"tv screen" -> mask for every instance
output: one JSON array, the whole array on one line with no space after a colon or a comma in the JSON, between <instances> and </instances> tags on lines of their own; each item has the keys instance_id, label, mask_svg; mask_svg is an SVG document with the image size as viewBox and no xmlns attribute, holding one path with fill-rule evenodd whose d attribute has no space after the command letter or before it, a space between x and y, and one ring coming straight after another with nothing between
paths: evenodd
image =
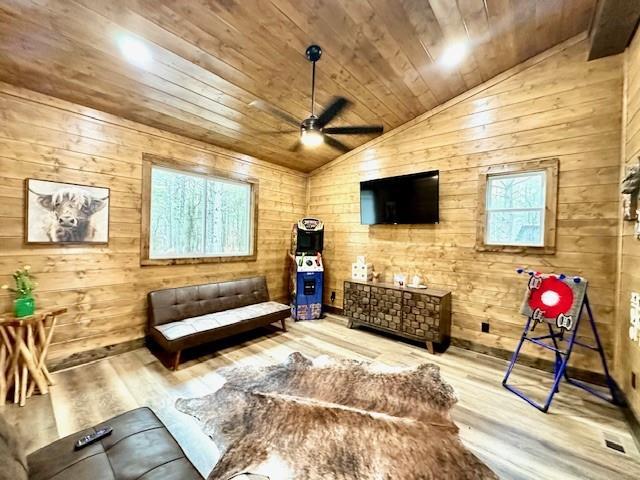
<instances>
[{"instance_id":1,"label":"tv screen","mask_svg":"<svg viewBox=\"0 0 640 480\"><path fill-rule=\"evenodd\" d=\"M439 222L439 170L421 173L373 180L360 183L360 201L361 223L366 225L383 224L433 224Z\"/></svg>"}]
</instances>

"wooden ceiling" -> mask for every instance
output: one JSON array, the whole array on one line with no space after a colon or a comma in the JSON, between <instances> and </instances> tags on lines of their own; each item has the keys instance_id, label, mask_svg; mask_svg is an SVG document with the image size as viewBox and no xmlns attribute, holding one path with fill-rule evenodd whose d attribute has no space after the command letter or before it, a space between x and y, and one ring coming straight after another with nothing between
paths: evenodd
<instances>
[{"instance_id":1,"label":"wooden ceiling","mask_svg":"<svg viewBox=\"0 0 640 480\"><path fill-rule=\"evenodd\" d=\"M387 131L538 53L588 28L596 0L112 0L1 0L0 5L0 80L18 85L166 130L308 172L340 154L326 146L294 153L288 149L297 140L297 133L277 133L291 128L273 114L249 105L259 99L301 120L309 115L310 93L310 66L303 53L310 43L322 45L324 52L317 71L317 101L322 107L335 95L347 96L354 104L331 125L382 123ZM135 66L123 58L116 42L125 34L145 41L153 58L144 66ZM470 52L457 68L445 68L440 60L447 45L460 40L469 42ZM372 137L339 137L353 148Z\"/></svg>"}]
</instances>

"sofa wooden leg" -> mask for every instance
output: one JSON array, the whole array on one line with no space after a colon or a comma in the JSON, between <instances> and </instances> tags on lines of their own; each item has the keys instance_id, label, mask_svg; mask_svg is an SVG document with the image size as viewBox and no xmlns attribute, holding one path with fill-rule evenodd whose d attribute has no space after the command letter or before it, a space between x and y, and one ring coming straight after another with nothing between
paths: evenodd
<instances>
[{"instance_id":1,"label":"sofa wooden leg","mask_svg":"<svg viewBox=\"0 0 640 480\"><path fill-rule=\"evenodd\" d=\"M285 324L285 319L281 319L282 330L285 332L287 331L286 322Z\"/></svg>"},{"instance_id":2,"label":"sofa wooden leg","mask_svg":"<svg viewBox=\"0 0 640 480\"><path fill-rule=\"evenodd\" d=\"M173 356L171 360L171 370L176 371L178 368L180 361L181 351L178 351L173 354Z\"/></svg>"}]
</instances>

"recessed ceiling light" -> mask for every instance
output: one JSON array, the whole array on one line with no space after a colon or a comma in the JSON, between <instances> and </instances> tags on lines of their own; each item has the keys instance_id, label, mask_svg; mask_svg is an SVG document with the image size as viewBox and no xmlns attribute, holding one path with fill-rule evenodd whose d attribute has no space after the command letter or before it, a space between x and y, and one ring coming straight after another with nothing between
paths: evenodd
<instances>
[{"instance_id":1,"label":"recessed ceiling light","mask_svg":"<svg viewBox=\"0 0 640 480\"><path fill-rule=\"evenodd\" d=\"M117 37L117 43L120 50L125 59L130 63L139 67L146 67L152 62L152 56L150 51L146 44L137 38L128 35L122 34Z\"/></svg>"},{"instance_id":2,"label":"recessed ceiling light","mask_svg":"<svg viewBox=\"0 0 640 480\"><path fill-rule=\"evenodd\" d=\"M446 47L442 54L440 59L440 63L444 66L448 68L454 67L460 63L465 57L467 53L468 48L466 42L456 42Z\"/></svg>"}]
</instances>

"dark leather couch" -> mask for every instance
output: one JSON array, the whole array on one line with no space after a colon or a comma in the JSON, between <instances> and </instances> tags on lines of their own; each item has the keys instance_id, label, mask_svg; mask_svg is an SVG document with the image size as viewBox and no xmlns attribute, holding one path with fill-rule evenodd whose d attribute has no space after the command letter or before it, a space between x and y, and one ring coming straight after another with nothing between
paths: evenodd
<instances>
[{"instance_id":1,"label":"dark leather couch","mask_svg":"<svg viewBox=\"0 0 640 480\"><path fill-rule=\"evenodd\" d=\"M167 365L174 370L178 367L182 350L240 333L276 322L281 322L282 329L286 330L285 320L290 314L290 306L270 301L265 277L253 277L232 281L166 289L150 292L148 296L149 319L148 336L165 351L173 355Z\"/></svg>"},{"instance_id":2,"label":"dark leather couch","mask_svg":"<svg viewBox=\"0 0 640 480\"><path fill-rule=\"evenodd\" d=\"M0 418L5 431L0 441L0 478L15 480L123 480L137 479L144 480L204 480L186 456L184 452L164 425L149 408L143 407L122 414L94 427L81 431L59 440L29 455L24 463L23 456L16 446L19 442L13 439L7 441L5 437L15 437L15 433L8 430L6 422ZM112 427L114 432L109 436L78 451L74 451L74 443L81 437L93 432L105 425ZM9 476L4 476L5 468L14 468ZM10 445L8 453L5 445ZM18 466L25 463L24 468Z\"/></svg>"}]
</instances>

